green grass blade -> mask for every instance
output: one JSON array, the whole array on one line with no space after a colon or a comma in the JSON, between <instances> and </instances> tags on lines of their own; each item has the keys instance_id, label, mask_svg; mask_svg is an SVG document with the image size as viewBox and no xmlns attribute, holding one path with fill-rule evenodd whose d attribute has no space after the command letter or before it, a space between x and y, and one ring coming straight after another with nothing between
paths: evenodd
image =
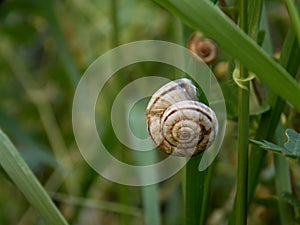
<instances>
[{"instance_id":1,"label":"green grass blade","mask_svg":"<svg viewBox=\"0 0 300 225\"><path fill-rule=\"evenodd\" d=\"M261 0L251 0L253 1L248 1L248 8L247 17L249 17L248 22L248 26L249 28L248 33L251 38L252 36L252 39L257 40L257 35L258 35L261 18L262 17L263 1Z\"/></svg>"},{"instance_id":2,"label":"green grass blade","mask_svg":"<svg viewBox=\"0 0 300 225\"><path fill-rule=\"evenodd\" d=\"M297 36L298 42L300 45L300 18L296 7L293 1L291 0L285 0L285 2L287 9L289 13L290 19L295 31Z\"/></svg>"},{"instance_id":3,"label":"green grass blade","mask_svg":"<svg viewBox=\"0 0 300 225\"><path fill-rule=\"evenodd\" d=\"M110 3L110 8L111 20L112 26L111 43L112 47L117 47L119 44L119 39L120 35L119 32L119 28L118 13L117 0L111 0Z\"/></svg>"},{"instance_id":4,"label":"green grass blade","mask_svg":"<svg viewBox=\"0 0 300 225\"><path fill-rule=\"evenodd\" d=\"M55 206L49 196L38 181L32 172L9 139L3 132L0 128L0 163L3 168L11 179L21 191L25 196L30 203L40 214L44 220L46 224L51 225L67 225L67 222L59 211Z\"/></svg>"},{"instance_id":5,"label":"green grass blade","mask_svg":"<svg viewBox=\"0 0 300 225\"><path fill-rule=\"evenodd\" d=\"M296 109L300 111L300 102L297 96L300 96L300 88L296 81L291 78L286 70L277 63L261 48L249 37L240 29L215 6L211 2L194 0L154 0L158 3L179 17L188 24L194 28L202 31L217 42L218 46L238 60L263 81L278 95L287 100L294 105Z\"/></svg>"},{"instance_id":6,"label":"green grass blade","mask_svg":"<svg viewBox=\"0 0 300 225\"><path fill-rule=\"evenodd\" d=\"M156 184L152 185L142 187L142 194L143 204L145 215L145 224L148 225L160 225L161 223L160 213L159 206L158 186L157 184Z\"/></svg>"},{"instance_id":7,"label":"green grass blade","mask_svg":"<svg viewBox=\"0 0 300 225\"><path fill-rule=\"evenodd\" d=\"M212 180L214 172L215 164L216 166L216 161L213 161L211 165L207 168L205 176L203 191L203 195L201 208L200 217L200 223L198 224L206 224L206 220L208 216L209 207L209 203L211 192L211 188Z\"/></svg>"},{"instance_id":8,"label":"green grass blade","mask_svg":"<svg viewBox=\"0 0 300 225\"><path fill-rule=\"evenodd\" d=\"M205 194L204 192L206 171L199 172L198 167L202 157L202 154L196 156L191 158L188 162L186 166L185 199L185 225L199 225L200 223L201 207L203 203L203 199Z\"/></svg>"},{"instance_id":9,"label":"green grass blade","mask_svg":"<svg viewBox=\"0 0 300 225\"><path fill-rule=\"evenodd\" d=\"M61 59L62 66L64 67L72 86L75 88L80 78L80 75L75 62L63 33L58 20L57 20L54 9L54 5L52 1L42 1L44 2L40 4L40 9L42 12L42 14L48 22L57 46L59 55Z\"/></svg>"},{"instance_id":10,"label":"green grass blade","mask_svg":"<svg viewBox=\"0 0 300 225\"><path fill-rule=\"evenodd\" d=\"M161 225L160 201L159 200L159 188L158 184L154 184L150 185L141 187L142 199L143 206L144 210L144 225ZM144 133L146 129L145 118L145 114L146 102L145 102L135 107L130 116L132 117L132 121L134 121L131 126L132 131L140 134ZM141 154L134 154L133 157L137 164L142 165L151 165L155 163L157 159L157 151L150 151L148 152L144 152ZM153 171L153 176L155 176L156 171ZM141 177L145 176L145 174L140 174ZM129 134L129 142L131 137Z\"/></svg>"}]
</instances>

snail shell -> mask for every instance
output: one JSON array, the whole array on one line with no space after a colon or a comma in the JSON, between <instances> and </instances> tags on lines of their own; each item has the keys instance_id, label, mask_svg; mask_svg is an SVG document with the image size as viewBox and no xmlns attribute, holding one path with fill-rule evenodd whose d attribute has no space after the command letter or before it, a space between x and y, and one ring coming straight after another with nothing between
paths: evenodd
<instances>
[{"instance_id":1,"label":"snail shell","mask_svg":"<svg viewBox=\"0 0 300 225\"><path fill-rule=\"evenodd\" d=\"M197 94L197 90L193 83L189 80L184 78L170 82L161 87L152 97L149 102L146 111L146 120L148 132L155 144L165 152L172 155L188 157L195 155L210 147L214 140L218 131L218 122L215 114L213 110L204 104L198 101Z\"/></svg>"},{"instance_id":2,"label":"snail shell","mask_svg":"<svg viewBox=\"0 0 300 225\"><path fill-rule=\"evenodd\" d=\"M195 33L192 33L188 41L188 47L190 50L192 52L197 56L201 58L205 63L210 63L214 61L217 58L218 54L218 49L216 44L213 40L206 38L203 37L202 33L198 32L193 32Z\"/></svg>"}]
</instances>

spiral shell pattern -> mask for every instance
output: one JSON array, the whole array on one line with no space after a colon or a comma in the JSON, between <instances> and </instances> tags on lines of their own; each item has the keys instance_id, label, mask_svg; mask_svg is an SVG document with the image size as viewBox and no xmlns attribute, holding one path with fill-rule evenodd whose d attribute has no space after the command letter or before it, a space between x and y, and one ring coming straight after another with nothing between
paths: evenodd
<instances>
[{"instance_id":1,"label":"spiral shell pattern","mask_svg":"<svg viewBox=\"0 0 300 225\"><path fill-rule=\"evenodd\" d=\"M169 82L158 90L152 97L149 102L146 112L146 120L148 132L156 145L168 154L179 156L189 157L197 154L210 147L214 140L218 131L218 122L215 114L212 109L202 103L197 101L197 89L190 80L184 78Z\"/></svg>"},{"instance_id":2,"label":"spiral shell pattern","mask_svg":"<svg viewBox=\"0 0 300 225\"><path fill-rule=\"evenodd\" d=\"M218 54L218 49L216 44L213 40L206 38L203 37L202 33L198 32L194 32L190 37L188 41L188 47L190 50L192 52L199 57L206 63L210 63L214 61L217 58Z\"/></svg>"}]
</instances>

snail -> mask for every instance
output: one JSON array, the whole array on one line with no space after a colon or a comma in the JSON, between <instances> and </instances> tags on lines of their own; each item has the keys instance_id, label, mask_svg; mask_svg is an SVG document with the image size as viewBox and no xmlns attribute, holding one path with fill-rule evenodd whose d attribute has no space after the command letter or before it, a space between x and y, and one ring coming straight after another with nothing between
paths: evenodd
<instances>
[{"instance_id":1,"label":"snail","mask_svg":"<svg viewBox=\"0 0 300 225\"><path fill-rule=\"evenodd\" d=\"M153 141L159 148L168 154L179 156L190 157L198 154L211 146L218 132L218 121L213 109L198 101L197 93L197 89L190 79L183 78L168 83L161 87L158 91L154 93L149 102L146 111L146 118L147 130Z\"/></svg>"},{"instance_id":2,"label":"snail","mask_svg":"<svg viewBox=\"0 0 300 225\"><path fill-rule=\"evenodd\" d=\"M213 40L206 38L203 37L202 33L198 32L193 32L189 38L188 42L188 46L189 50L199 57L206 63L210 63L214 61L217 58L218 54L218 49L216 44Z\"/></svg>"}]
</instances>

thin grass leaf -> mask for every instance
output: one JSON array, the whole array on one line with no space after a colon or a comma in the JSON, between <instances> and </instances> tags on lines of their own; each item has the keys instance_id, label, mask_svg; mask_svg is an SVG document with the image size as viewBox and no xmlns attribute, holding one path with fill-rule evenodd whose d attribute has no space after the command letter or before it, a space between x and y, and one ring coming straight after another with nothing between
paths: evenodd
<instances>
[{"instance_id":1,"label":"thin grass leaf","mask_svg":"<svg viewBox=\"0 0 300 225\"><path fill-rule=\"evenodd\" d=\"M32 206L39 212L41 216L44 220L46 224L51 225L67 225L67 222L59 211L55 206L49 196L38 181L32 172L9 139L3 132L0 128L0 164L6 172L11 179L25 196Z\"/></svg>"},{"instance_id":2,"label":"thin grass leaf","mask_svg":"<svg viewBox=\"0 0 300 225\"><path fill-rule=\"evenodd\" d=\"M263 6L263 1L261 0L254 0L256 1L251 0L253 1L248 1L248 12L247 16L250 18L248 20L249 32L248 32L250 36L251 37L255 40L257 40L258 35L259 31L259 27L261 19L262 12ZM258 43L260 46L259 42Z\"/></svg>"},{"instance_id":3,"label":"thin grass leaf","mask_svg":"<svg viewBox=\"0 0 300 225\"><path fill-rule=\"evenodd\" d=\"M290 156L291 154L292 153L283 147L279 146L275 144L265 140L261 141L255 140L249 140L253 143L257 145L261 148L263 149L272 151L274 153L282 155Z\"/></svg>"},{"instance_id":4,"label":"thin grass leaf","mask_svg":"<svg viewBox=\"0 0 300 225\"><path fill-rule=\"evenodd\" d=\"M285 0L285 2L290 18L291 22L293 26L297 36L298 42L300 45L300 19L299 14L297 10L297 8L292 0Z\"/></svg>"},{"instance_id":5,"label":"thin grass leaf","mask_svg":"<svg viewBox=\"0 0 300 225\"><path fill-rule=\"evenodd\" d=\"M249 118L250 112L249 108L250 102L250 78L249 81L243 83L246 88L239 88L238 120L238 158L237 181L237 188L235 202L236 207L230 217L235 219L233 223L233 219L229 221L229 224L247 224L248 200L248 175L249 139ZM258 32L260 21L262 9L262 2L259 0L251 1L252 3L250 5L250 1L245 0L241 0L239 3L239 25L243 31L251 37L255 39ZM246 80L251 77L251 72L249 72L245 65L241 63L239 67L241 73L239 78ZM247 15L251 15L249 19Z\"/></svg>"},{"instance_id":6,"label":"thin grass leaf","mask_svg":"<svg viewBox=\"0 0 300 225\"><path fill-rule=\"evenodd\" d=\"M152 185L144 186L141 189L142 199L144 211L144 224L149 225L161 225L161 216L159 207L159 197L158 190L159 188L157 183ZM129 119L134 122L130 124L132 131L138 134L145 134L146 128L145 119L144 114L146 106L145 100L142 104L136 106L132 111ZM150 151L143 154L134 154L134 159L138 165L150 165L155 163L157 159L157 151ZM131 141L130 136L128 141ZM145 176L142 173L141 176Z\"/></svg>"},{"instance_id":7,"label":"thin grass leaf","mask_svg":"<svg viewBox=\"0 0 300 225\"><path fill-rule=\"evenodd\" d=\"M204 190L207 171L207 170L200 172L199 173L198 167L201 160L203 154L201 154L191 158L188 162L186 166L186 171L185 194L185 225L199 225L200 223L201 217L200 219L202 209L202 205L204 200Z\"/></svg>"}]
</instances>

